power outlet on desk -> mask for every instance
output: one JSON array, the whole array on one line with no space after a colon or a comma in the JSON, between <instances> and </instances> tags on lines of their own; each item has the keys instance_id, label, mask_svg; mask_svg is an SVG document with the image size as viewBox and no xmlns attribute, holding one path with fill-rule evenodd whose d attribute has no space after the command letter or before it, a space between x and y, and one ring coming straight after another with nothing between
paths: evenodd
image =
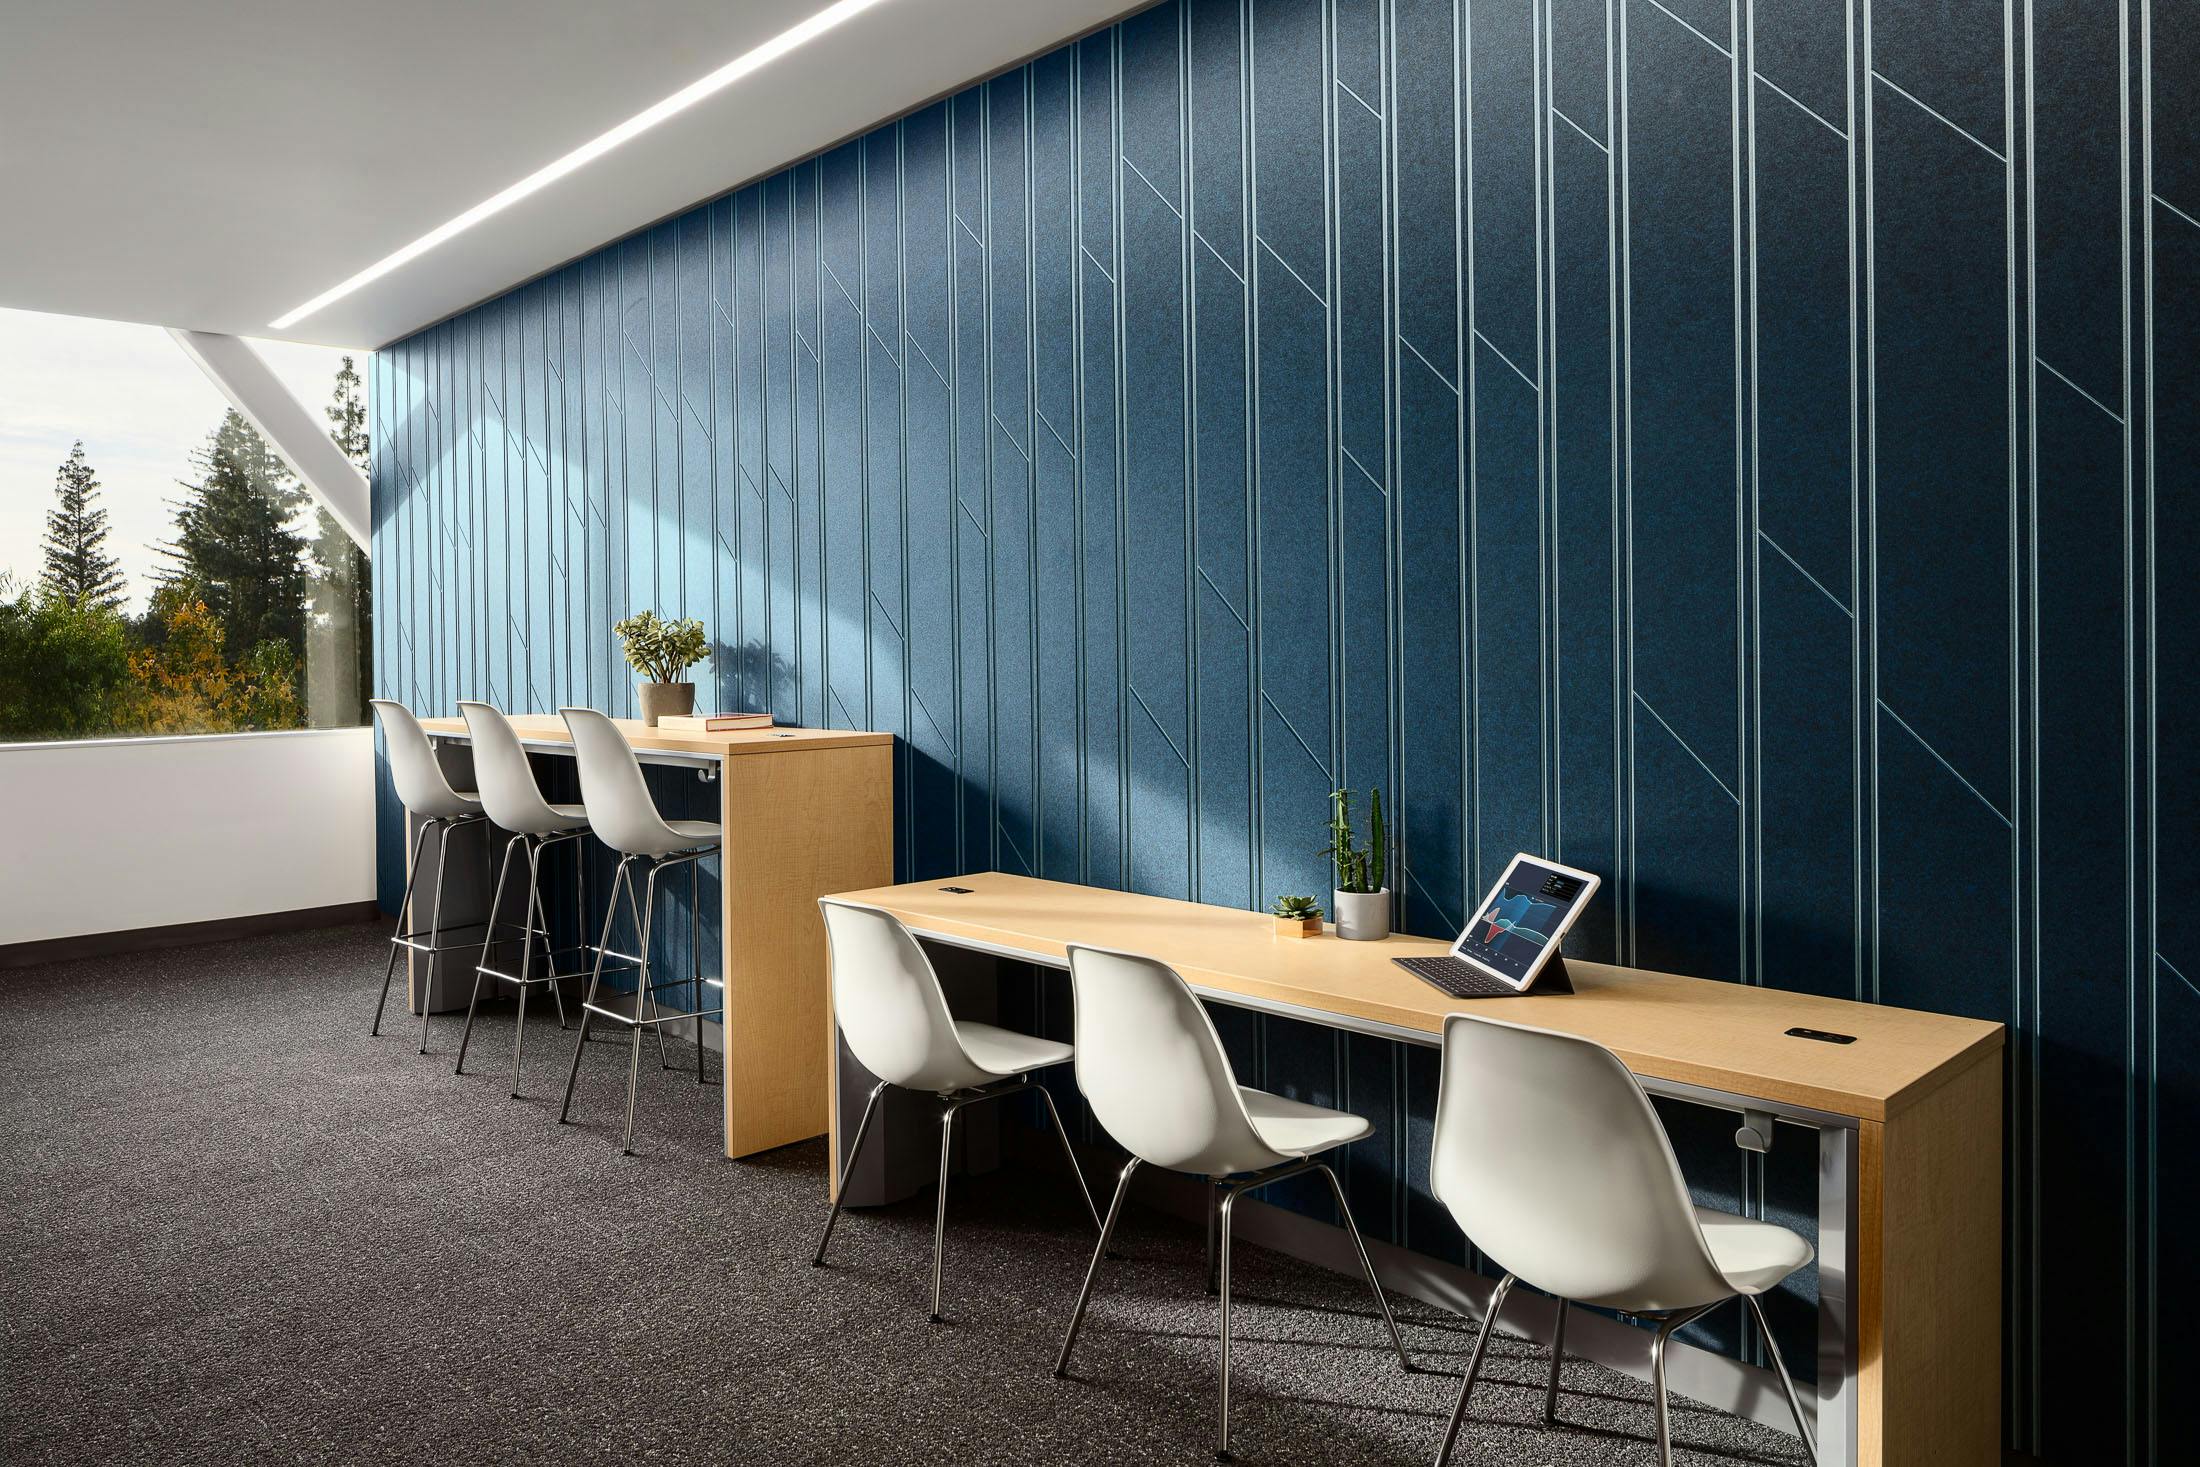
<instances>
[{"instance_id":1,"label":"power outlet on desk","mask_svg":"<svg viewBox=\"0 0 2200 1467\"><path fill-rule=\"evenodd\" d=\"M1792 1027L1784 1031L1786 1035L1834 1044L1849 1044L1855 1042L1856 1036L1802 1027Z\"/></svg>"},{"instance_id":2,"label":"power outlet on desk","mask_svg":"<svg viewBox=\"0 0 2200 1467\"><path fill-rule=\"evenodd\" d=\"M938 889L943 892L953 894L971 894L974 889L962 886L952 885L946 885Z\"/></svg>"}]
</instances>

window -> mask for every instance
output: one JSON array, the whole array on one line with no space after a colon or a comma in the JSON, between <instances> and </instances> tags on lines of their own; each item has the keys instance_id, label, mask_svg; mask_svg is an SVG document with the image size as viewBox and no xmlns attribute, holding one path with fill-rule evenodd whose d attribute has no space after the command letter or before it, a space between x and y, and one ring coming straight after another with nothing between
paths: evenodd
<instances>
[{"instance_id":1,"label":"window","mask_svg":"<svg viewBox=\"0 0 2200 1467\"><path fill-rule=\"evenodd\" d=\"M0 743L356 726L364 721L370 678L371 608L366 556L162 328L0 309ZM364 472L368 458L365 355L273 341L255 344L271 368L310 409L323 404L333 438Z\"/></svg>"}]
</instances>

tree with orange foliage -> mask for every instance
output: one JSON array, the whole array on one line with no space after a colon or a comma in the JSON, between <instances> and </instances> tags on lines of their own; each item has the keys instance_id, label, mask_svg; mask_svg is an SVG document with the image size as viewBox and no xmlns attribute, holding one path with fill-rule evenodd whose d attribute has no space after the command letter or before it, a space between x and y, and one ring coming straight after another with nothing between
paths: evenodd
<instances>
[{"instance_id":1,"label":"tree with orange foliage","mask_svg":"<svg viewBox=\"0 0 2200 1467\"><path fill-rule=\"evenodd\" d=\"M268 639L257 645L248 657L233 665L224 657L225 628L190 582L181 580L165 584L156 591L147 619L162 629L160 641L131 655L131 671L139 690L136 724L148 733L194 733L299 727L302 722L296 688L296 652L286 644Z\"/></svg>"}]
</instances>

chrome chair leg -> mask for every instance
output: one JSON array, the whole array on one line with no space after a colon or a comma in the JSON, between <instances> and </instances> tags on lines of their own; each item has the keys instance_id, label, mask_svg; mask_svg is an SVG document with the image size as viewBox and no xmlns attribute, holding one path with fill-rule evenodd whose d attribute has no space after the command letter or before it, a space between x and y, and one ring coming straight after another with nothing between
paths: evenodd
<instances>
[{"instance_id":1,"label":"chrome chair leg","mask_svg":"<svg viewBox=\"0 0 2200 1467\"><path fill-rule=\"evenodd\" d=\"M475 1020L482 980L486 963L486 949L493 941L494 929L499 916L514 847L526 839L524 835L515 835L508 841L493 889L492 901L485 918L484 959L477 966L453 1074L463 1074L463 1065Z\"/></svg>"},{"instance_id":2,"label":"chrome chair leg","mask_svg":"<svg viewBox=\"0 0 2200 1467\"><path fill-rule=\"evenodd\" d=\"M1141 1163L1133 1157L1121 1170L1117 1188L1103 1222L1099 1239L1053 1372L1057 1379L1066 1376L1072 1351L1087 1310L1099 1267L1109 1248L1131 1180Z\"/></svg>"},{"instance_id":3,"label":"chrome chair leg","mask_svg":"<svg viewBox=\"0 0 2200 1467\"><path fill-rule=\"evenodd\" d=\"M1658 1327L1654 1334L1651 1347L1657 1460L1660 1467L1672 1467L1671 1424L1666 1372L1667 1346L1673 1331L1668 1323Z\"/></svg>"},{"instance_id":4,"label":"chrome chair leg","mask_svg":"<svg viewBox=\"0 0 2200 1467\"><path fill-rule=\"evenodd\" d=\"M1672 1467L1671 1419L1666 1372L1667 1347L1672 1337L1682 1328L1704 1316L1726 1301L1721 1299L1713 1304L1667 1316L1659 1322L1652 1339L1652 1380L1656 1411L1656 1437L1659 1467Z\"/></svg>"},{"instance_id":5,"label":"chrome chair leg","mask_svg":"<svg viewBox=\"0 0 2200 1467\"><path fill-rule=\"evenodd\" d=\"M1046 1105L1070 1169L1097 1229L1102 1225L1102 1219L1076 1156L1055 1102L1044 1084L1031 1084L1030 1088L1035 1089Z\"/></svg>"},{"instance_id":6,"label":"chrome chair leg","mask_svg":"<svg viewBox=\"0 0 2200 1467\"><path fill-rule=\"evenodd\" d=\"M1815 1437L1806 1421L1801 1401L1772 1332L1759 1295L1747 1295L1747 1300L1780 1378L1800 1436L1813 1463L1819 1460Z\"/></svg>"},{"instance_id":7,"label":"chrome chair leg","mask_svg":"<svg viewBox=\"0 0 2200 1467\"><path fill-rule=\"evenodd\" d=\"M1488 1309L1472 1350L1459 1394L1452 1412L1436 1462L1436 1467L1445 1467L1456 1445L1468 1399L1484 1359L1486 1350L1504 1304L1516 1280L1512 1274L1506 1273L1494 1289Z\"/></svg>"},{"instance_id":8,"label":"chrome chair leg","mask_svg":"<svg viewBox=\"0 0 2200 1467\"><path fill-rule=\"evenodd\" d=\"M812 1261L812 1267L824 1267L825 1255L835 1224L844 1204L845 1195L880 1097L888 1087L888 1082L881 1080L871 1090L853 1139L847 1159L843 1166L825 1227Z\"/></svg>"},{"instance_id":9,"label":"chrome chair leg","mask_svg":"<svg viewBox=\"0 0 2200 1467\"><path fill-rule=\"evenodd\" d=\"M652 865L646 884L638 951L642 960L638 977L634 1031L631 1046L627 1105L622 1152L627 1155L633 1155L632 1138L637 1099L644 1010L649 1000L651 985L649 959L657 883L660 867ZM663 1053L662 1024L648 1026L657 1029L661 1060Z\"/></svg>"},{"instance_id":10,"label":"chrome chair leg","mask_svg":"<svg viewBox=\"0 0 2200 1467\"><path fill-rule=\"evenodd\" d=\"M1365 1277L1387 1327L1402 1368L1406 1373L1413 1373L1415 1368L1402 1342L1402 1338L1389 1303L1378 1281L1362 1236L1351 1213L1339 1180L1330 1166L1323 1164L1316 1168L1327 1180L1355 1249Z\"/></svg>"},{"instance_id":11,"label":"chrome chair leg","mask_svg":"<svg viewBox=\"0 0 2200 1467\"><path fill-rule=\"evenodd\" d=\"M955 1119L961 1107L950 1102L943 1112L941 1119L942 1133L935 1218L935 1235L932 1269L932 1299L930 1322L936 1324L943 1322L941 1311L945 1225Z\"/></svg>"},{"instance_id":12,"label":"chrome chair leg","mask_svg":"<svg viewBox=\"0 0 2200 1467\"><path fill-rule=\"evenodd\" d=\"M407 878L396 919L399 933L409 932L411 903L420 868L421 852L429 826L438 822L431 819L422 821L415 837ZM370 1028L370 1038L378 1035L398 956L402 952L408 952L393 935L391 949L373 1022Z\"/></svg>"},{"instance_id":13,"label":"chrome chair leg","mask_svg":"<svg viewBox=\"0 0 2200 1467\"><path fill-rule=\"evenodd\" d=\"M1242 1193L1240 1188L1226 1188L1219 1203L1219 1285L1220 1391L1216 1460L1224 1463L1231 1460L1229 1448L1231 1360L1231 1264L1234 1203Z\"/></svg>"},{"instance_id":14,"label":"chrome chair leg","mask_svg":"<svg viewBox=\"0 0 2200 1467\"><path fill-rule=\"evenodd\" d=\"M1205 1244L1203 1259L1203 1277L1205 1290L1210 1296L1219 1292L1215 1271L1215 1237L1217 1213L1221 1194L1219 1187L1211 1177L1205 1184L1206 1197Z\"/></svg>"},{"instance_id":15,"label":"chrome chair leg","mask_svg":"<svg viewBox=\"0 0 2200 1467\"><path fill-rule=\"evenodd\" d=\"M622 858L617 866L603 929L589 986L584 996L583 1013L558 1119L561 1124L566 1123L590 1027L591 1013L588 1007L595 1000L600 984L605 955L613 931L621 885L627 880L627 859Z\"/></svg>"},{"instance_id":16,"label":"chrome chair leg","mask_svg":"<svg viewBox=\"0 0 2200 1467\"><path fill-rule=\"evenodd\" d=\"M1562 1298L1556 1301L1556 1320L1551 1347L1550 1367L1545 1398L1543 1418L1546 1425L1558 1425L1557 1410L1568 1309L1567 1301Z\"/></svg>"},{"instance_id":17,"label":"chrome chair leg","mask_svg":"<svg viewBox=\"0 0 2200 1467\"><path fill-rule=\"evenodd\" d=\"M430 944L425 982L421 991L422 1021L419 1053L425 1055L428 1051L429 1027L434 996L434 982L440 951L440 910L444 891L447 866L447 847L450 834L459 826L447 822L442 826L438 841L438 860L431 916Z\"/></svg>"}]
</instances>

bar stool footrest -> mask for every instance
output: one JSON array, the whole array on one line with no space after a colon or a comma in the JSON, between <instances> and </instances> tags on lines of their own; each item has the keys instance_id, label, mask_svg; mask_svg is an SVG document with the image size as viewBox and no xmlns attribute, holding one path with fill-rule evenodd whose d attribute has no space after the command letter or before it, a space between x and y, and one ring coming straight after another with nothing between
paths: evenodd
<instances>
[{"instance_id":1,"label":"bar stool footrest","mask_svg":"<svg viewBox=\"0 0 2200 1467\"><path fill-rule=\"evenodd\" d=\"M582 1005L584 1010L608 1021L624 1024L630 1027L648 1027L691 1019L716 1018L723 1020L723 1008L667 1014L660 1014L637 1019L631 1012L620 1012L596 1003L588 1002Z\"/></svg>"}]
</instances>

